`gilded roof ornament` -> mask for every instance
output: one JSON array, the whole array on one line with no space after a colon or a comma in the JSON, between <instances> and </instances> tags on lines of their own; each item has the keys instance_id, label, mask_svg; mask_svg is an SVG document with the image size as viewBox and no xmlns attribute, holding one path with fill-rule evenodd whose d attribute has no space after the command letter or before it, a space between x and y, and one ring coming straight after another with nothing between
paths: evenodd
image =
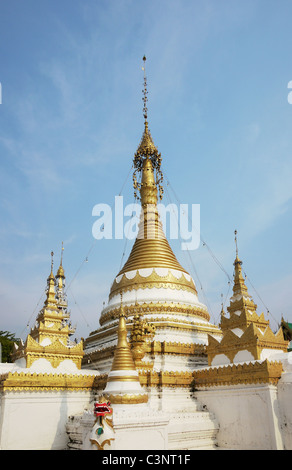
<instances>
[{"instance_id":1,"label":"gilded roof ornament","mask_svg":"<svg viewBox=\"0 0 292 470\"><path fill-rule=\"evenodd\" d=\"M146 60L146 56L144 55L143 57L144 65L142 68L142 69L144 72L144 88L143 92L144 96L142 99L144 103L143 111L143 115L145 120L145 124L147 121L147 112L148 114L147 103L148 99L147 96L148 92L147 87L147 82L145 64Z\"/></svg>"},{"instance_id":2,"label":"gilded roof ornament","mask_svg":"<svg viewBox=\"0 0 292 470\"><path fill-rule=\"evenodd\" d=\"M57 276L55 277L59 278L57 277L61 278L65 278L63 266L62 264L63 260L63 253L64 249L63 242L62 240L61 256L60 263L57 273Z\"/></svg>"},{"instance_id":3,"label":"gilded roof ornament","mask_svg":"<svg viewBox=\"0 0 292 470\"><path fill-rule=\"evenodd\" d=\"M134 163L133 184L136 196L141 202L142 209L140 218L138 234L128 260L118 275L128 271L144 268L162 267L186 272L177 260L167 241L160 218L158 208L158 199L162 200L163 190L162 184L163 178L161 170L161 155L155 146L148 128L147 92L147 83L145 69L145 64L146 58L144 55L144 85L143 98L144 104L143 113L145 121L144 132L139 146L134 157ZM140 182L136 179L138 175ZM139 197L137 194L138 189Z\"/></svg>"},{"instance_id":4,"label":"gilded roof ornament","mask_svg":"<svg viewBox=\"0 0 292 470\"><path fill-rule=\"evenodd\" d=\"M109 399L112 404L130 404L147 403L148 399L148 395L143 390L140 383L138 373L136 369L132 353L127 338L126 316L122 302L122 294L121 296L121 301L119 318L117 346L115 348L114 357L111 370L108 376L106 388L104 390L104 395Z\"/></svg>"},{"instance_id":5,"label":"gilded roof ornament","mask_svg":"<svg viewBox=\"0 0 292 470\"><path fill-rule=\"evenodd\" d=\"M147 159L151 162L152 170L156 172L155 184L158 188L160 201L163 196L163 189L162 185L163 179L163 175L161 171L161 155L158 151L154 143L148 127L148 112L147 103L148 99L147 97L148 93L147 84L146 72L145 68L146 56L143 57L144 65L142 68L144 71L144 82L143 97L142 99L144 103L143 107L144 125L144 130L140 144L134 156L134 163L133 184L135 192L135 198L142 199L137 194L136 190L138 189L140 192L141 187L141 183L138 183L137 179L137 175L143 173L143 165L145 160Z\"/></svg>"},{"instance_id":6,"label":"gilded roof ornament","mask_svg":"<svg viewBox=\"0 0 292 470\"><path fill-rule=\"evenodd\" d=\"M118 342L116 348L113 362L112 367L112 371L117 370L134 370L135 368L134 362L127 339L127 334L126 317L122 302L122 299L121 302L118 329Z\"/></svg>"},{"instance_id":7,"label":"gilded roof ornament","mask_svg":"<svg viewBox=\"0 0 292 470\"><path fill-rule=\"evenodd\" d=\"M53 258L54 254L52 250L51 255L51 271L47 281L47 286L46 297L43 308L39 312L35 324L23 345L13 351L12 360L14 361L23 357L26 361L26 367L29 368L36 361L43 358L48 360L54 368L58 367L64 360L71 360L80 370L83 354L83 341L76 344L68 339L76 331L71 326L69 321L70 315L67 309L67 302L64 295L63 289L64 285L56 282L56 279L62 280L62 278L55 277L53 273ZM61 267L62 265L62 257L61 259Z\"/></svg>"},{"instance_id":8,"label":"gilded roof ornament","mask_svg":"<svg viewBox=\"0 0 292 470\"><path fill-rule=\"evenodd\" d=\"M51 271L49 276L47 280L47 286L46 299L43 307L47 307L55 309L56 308L56 304L57 302L55 296L55 278L53 272L53 263L54 265L53 259L54 253L52 250L51 255Z\"/></svg>"},{"instance_id":9,"label":"gilded roof ornament","mask_svg":"<svg viewBox=\"0 0 292 470\"><path fill-rule=\"evenodd\" d=\"M224 356L232 363L238 362L238 357L240 357L240 353L249 354L249 360L261 360L266 349L286 352L287 348L287 342L285 342L281 329L277 333L273 333L269 325L269 321L264 319L264 314L257 315L257 307L249 293L242 274L242 262L238 257L237 231L235 231L236 257L234 263L234 277L233 294L230 300L230 304L227 310L230 314L229 318L224 315L222 306L220 327L223 333L222 339L217 339L209 334L207 347L208 361L209 365L213 365L213 362L217 357Z\"/></svg>"},{"instance_id":10,"label":"gilded roof ornament","mask_svg":"<svg viewBox=\"0 0 292 470\"><path fill-rule=\"evenodd\" d=\"M236 252L236 257L234 262L234 266L238 265L242 265L242 261L241 261L238 256L238 252L237 235L237 230L234 231L235 236L235 240Z\"/></svg>"}]
</instances>

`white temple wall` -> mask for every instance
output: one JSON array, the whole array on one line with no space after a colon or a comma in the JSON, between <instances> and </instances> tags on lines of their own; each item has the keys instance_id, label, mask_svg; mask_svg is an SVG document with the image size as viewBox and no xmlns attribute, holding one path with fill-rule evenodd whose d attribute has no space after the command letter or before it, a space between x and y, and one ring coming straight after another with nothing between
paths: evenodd
<instances>
[{"instance_id":1,"label":"white temple wall","mask_svg":"<svg viewBox=\"0 0 292 470\"><path fill-rule=\"evenodd\" d=\"M292 372L288 372L283 374L278 384L278 393L280 409L281 417L281 423L284 446L285 450L292 450Z\"/></svg>"},{"instance_id":2,"label":"white temple wall","mask_svg":"<svg viewBox=\"0 0 292 470\"><path fill-rule=\"evenodd\" d=\"M193 356L169 354L163 354L152 356L150 354L146 354L143 359L144 362L154 362L153 370L169 371L178 372L192 372L196 367L207 366L207 361L206 357Z\"/></svg>"},{"instance_id":3,"label":"white temple wall","mask_svg":"<svg viewBox=\"0 0 292 470\"><path fill-rule=\"evenodd\" d=\"M240 363L245 362L254 361L254 356L247 350L240 350L234 357L232 361L224 354L217 354L213 359L211 364L212 366L223 365L227 365L233 363Z\"/></svg>"},{"instance_id":4,"label":"white temple wall","mask_svg":"<svg viewBox=\"0 0 292 470\"><path fill-rule=\"evenodd\" d=\"M195 396L209 411L214 413L219 423L218 444L221 448L244 450L280 450L284 448L281 430L282 424L276 386L268 385L246 386L212 387L205 390L196 391ZM292 411L290 417L292 424Z\"/></svg>"},{"instance_id":5,"label":"white temple wall","mask_svg":"<svg viewBox=\"0 0 292 470\"><path fill-rule=\"evenodd\" d=\"M278 385L279 389L278 391L279 397L280 408L281 418L282 416L281 424L284 446L285 450L292 450L292 407L291 402L292 398L292 383L283 383Z\"/></svg>"},{"instance_id":6,"label":"white temple wall","mask_svg":"<svg viewBox=\"0 0 292 470\"><path fill-rule=\"evenodd\" d=\"M143 409L139 412L134 409L132 405L128 405L128 413L125 406L122 407L125 411L114 413L113 422L114 420L115 440L112 445L113 450L150 450L148 449L165 450L168 448L168 426L169 418L166 416L159 413L148 412Z\"/></svg>"},{"instance_id":7,"label":"white temple wall","mask_svg":"<svg viewBox=\"0 0 292 470\"><path fill-rule=\"evenodd\" d=\"M66 432L66 423L70 415L79 413L84 411L84 407L91 401L92 393L88 391L56 391L52 392L46 391L40 392L5 392L1 394L0 405L0 450L50 450L65 449L68 441L68 436Z\"/></svg>"}]
</instances>

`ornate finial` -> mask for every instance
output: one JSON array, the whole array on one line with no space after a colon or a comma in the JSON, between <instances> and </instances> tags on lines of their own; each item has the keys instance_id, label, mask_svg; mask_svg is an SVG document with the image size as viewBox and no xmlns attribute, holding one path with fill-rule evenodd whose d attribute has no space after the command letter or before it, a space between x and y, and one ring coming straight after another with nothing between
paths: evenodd
<instances>
[{"instance_id":1,"label":"ornate finial","mask_svg":"<svg viewBox=\"0 0 292 470\"><path fill-rule=\"evenodd\" d=\"M65 278L64 269L62 265L63 258L63 254L64 250L63 241L62 242L61 255L60 259L60 263L57 274L57 278L59 278L59 286L60 288L64 287L64 282Z\"/></svg>"},{"instance_id":2,"label":"ornate finial","mask_svg":"<svg viewBox=\"0 0 292 470\"><path fill-rule=\"evenodd\" d=\"M51 271L53 274L53 259L54 253L55 252L51 251Z\"/></svg>"},{"instance_id":3,"label":"ornate finial","mask_svg":"<svg viewBox=\"0 0 292 470\"><path fill-rule=\"evenodd\" d=\"M120 295L121 300L120 303L120 307L119 318L124 317L125 317L125 313L123 305L123 292L121 292Z\"/></svg>"},{"instance_id":4,"label":"ornate finial","mask_svg":"<svg viewBox=\"0 0 292 470\"><path fill-rule=\"evenodd\" d=\"M235 240L236 250L236 257L238 257L238 253L237 238L237 230L234 231L235 236Z\"/></svg>"},{"instance_id":5,"label":"ornate finial","mask_svg":"<svg viewBox=\"0 0 292 470\"><path fill-rule=\"evenodd\" d=\"M151 163L151 172L156 172L155 183L159 190L159 196L161 200L163 196L163 188L162 184L163 180L163 175L161 169L161 155L158 151L154 143L149 130L147 121L148 115L147 103L148 99L147 96L148 92L147 87L147 82L145 69L145 65L146 57L143 57L144 65L142 69L144 72L144 84L143 95L144 95L142 99L144 103L143 112L145 122L145 126L143 135L139 146L134 156L134 163L133 184L135 192L134 191L135 198L139 198L136 191L138 188L139 192L141 188L141 183L138 182L137 178L137 174L141 174L143 171L143 167L144 161L148 159Z\"/></svg>"},{"instance_id":6,"label":"ornate finial","mask_svg":"<svg viewBox=\"0 0 292 470\"><path fill-rule=\"evenodd\" d=\"M234 231L235 237L236 253L236 257L234 262L234 266L242 265L242 261L241 261L238 256L238 252L237 235L237 230Z\"/></svg>"},{"instance_id":7,"label":"ornate finial","mask_svg":"<svg viewBox=\"0 0 292 470\"><path fill-rule=\"evenodd\" d=\"M223 295L221 292L221 301L222 299L221 306L221 316L225 316L224 308Z\"/></svg>"},{"instance_id":8,"label":"ornate finial","mask_svg":"<svg viewBox=\"0 0 292 470\"><path fill-rule=\"evenodd\" d=\"M147 96L148 93L147 88L147 82L145 65L146 59L145 54L143 57L144 67L143 65L142 69L144 72L144 86L143 95L144 95L142 99L144 103L143 110L143 114L145 122L145 126L147 122L148 113L147 104L148 99Z\"/></svg>"},{"instance_id":9,"label":"ornate finial","mask_svg":"<svg viewBox=\"0 0 292 470\"><path fill-rule=\"evenodd\" d=\"M53 259L54 253L55 252L51 251L51 271L49 276L47 280L47 297L44 305L46 306L54 304L56 304L55 293L55 278L53 272Z\"/></svg>"},{"instance_id":10,"label":"ornate finial","mask_svg":"<svg viewBox=\"0 0 292 470\"><path fill-rule=\"evenodd\" d=\"M61 255L60 266L62 266L63 254L64 249L63 242L62 240L62 242Z\"/></svg>"}]
</instances>

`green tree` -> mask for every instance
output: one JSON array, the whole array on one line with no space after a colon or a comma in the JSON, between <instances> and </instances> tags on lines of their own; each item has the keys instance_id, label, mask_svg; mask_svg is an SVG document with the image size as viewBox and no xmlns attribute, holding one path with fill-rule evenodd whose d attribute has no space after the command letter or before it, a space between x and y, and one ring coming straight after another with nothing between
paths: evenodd
<instances>
[{"instance_id":1,"label":"green tree","mask_svg":"<svg viewBox=\"0 0 292 470\"><path fill-rule=\"evenodd\" d=\"M14 343L18 343L19 339L15 338L15 337L14 333L11 333L7 331L1 331L0 329L0 340L2 352L2 362L11 362L11 355Z\"/></svg>"}]
</instances>

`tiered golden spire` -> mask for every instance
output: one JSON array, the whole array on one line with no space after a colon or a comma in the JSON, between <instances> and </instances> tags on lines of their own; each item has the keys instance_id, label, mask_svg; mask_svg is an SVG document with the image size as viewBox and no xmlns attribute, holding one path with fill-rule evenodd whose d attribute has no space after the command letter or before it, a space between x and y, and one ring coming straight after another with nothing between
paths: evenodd
<instances>
[{"instance_id":1,"label":"tiered golden spire","mask_svg":"<svg viewBox=\"0 0 292 470\"><path fill-rule=\"evenodd\" d=\"M235 230L235 239L236 253L236 257L234 263L234 277L233 294L235 295L240 294L247 299L251 298L249 294L248 295L248 290L245 284L245 282L242 273L242 262L239 258L238 253L237 234L237 230ZM256 310L256 305L254 305L254 306Z\"/></svg>"},{"instance_id":2,"label":"tiered golden spire","mask_svg":"<svg viewBox=\"0 0 292 470\"><path fill-rule=\"evenodd\" d=\"M68 338L76 330L66 323L70 316L67 310L67 303L64 298L63 286L57 288L57 294L55 289L57 274L56 279L53 273L53 259L54 253L51 251L51 271L47 281L47 289L45 302L43 307L38 314L35 324L22 347L15 348L13 355L14 361L23 357L26 359L26 367L30 367L37 359L46 359L51 363L53 367L57 367L62 361L69 359L73 361L79 369L81 367L81 362L83 355L83 341L77 344L73 343L69 344ZM62 256L58 272L61 280L65 278L62 263Z\"/></svg>"},{"instance_id":3,"label":"tiered golden spire","mask_svg":"<svg viewBox=\"0 0 292 470\"><path fill-rule=\"evenodd\" d=\"M70 315L68 308L67 298L65 290L65 274L63 266L63 257L64 247L62 241L61 255L60 260L60 264L56 276L56 292L57 306L60 313L62 313L63 319L63 325L68 325L69 329L69 334L70 336L75 333L76 328L71 326L71 322L69 321Z\"/></svg>"},{"instance_id":4,"label":"tiered golden spire","mask_svg":"<svg viewBox=\"0 0 292 470\"><path fill-rule=\"evenodd\" d=\"M143 68L144 72L144 82L143 99L144 105L143 109L144 123L144 130L140 144L135 154L134 159L134 167L133 180L135 192L135 196L137 196L136 189L140 189L141 185L137 181L137 173L141 173L143 169L143 164L145 159L150 159L152 164L153 171L156 170L156 181L155 183L159 190L159 196L162 200L163 190L162 184L163 180L163 175L161 171L161 155L158 151L154 143L149 130L148 125L148 114L147 103L148 99L147 96L148 92L147 87L147 82L145 68L146 56L143 57L144 64Z\"/></svg>"},{"instance_id":5,"label":"tiered golden spire","mask_svg":"<svg viewBox=\"0 0 292 470\"><path fill-rule=\"evenodd\" d=\"M125 313L122 305L121 305L119 321L118 330L118 342L115 351L114 358L111 371L121 370L135 370L135 366L132 354L127 339L127 331Z\"/></svg>"},{"instance_id":6,"label":"tiered golden spire","mask_svg":"<svg viewBox=\"0 0 292 470\"><path fill-rule=\"evenodd\" d=\"M67 304L65 290L65 274L63 266L63 254L64 250L63 241L62 243L61 254L60 263L56 276L56 284L57 290L56 295L58 306L59 309L63 311L64 314L67 308Z\"/></svg>"},{"instance_id":7,"label":"tiered golden spire","mask_svg":"<svg viewBox=\"0 0 292 470\"><path fill-rule=\"evenodd\" d=\"M147 94L148 94L145 67L146 56L143 57L144 65L144 95L143 99L144 103L143 113L145 122L144 132L140 144L134 157L134 172L133 176L135 195L137 188L139 190L142 209L138 235L128 260L120 272L119 275L128 271L144 268L168 268L186 272L179 263L169 245L164 233L157 206L158 198L162 199L163 189L162 185L163 177L161 170L161 155L158 151L149 132L148 126ZM137 180L137 174L141 175L141 184Z\"/></svg>"},{"instance_id":8,"label":"tiered golden spire","mask_svg":"<svg viewBox=\"0 0 292 470\"><path fill-rule=\"evenodd\" d=\"M239 258L238 254L237 237L237 231L235 231L236 257L234 263L234 276L233 295L230 300L230 305L227 309L230 315L228 319L221 311L221 318L220 327L223 333L223 337L220 342L209 334L208 341L207 352L209 365L211 365L215 357L224 355L232 362L238 362L238 358L242 358L248 352L251 359L255 360L260 360L264 350L271 350L286 351L288 345L284 340L281 328L275 335L272 331L269 325L269 321L264 319L264 314L258 315L256 311L257 307L249 294L243 278L241 266L242 262ZM241 329L241 334L237 334Z\"/></svg>"},{"instance_id":9,"label":"tiered golden spire","mask_svg":"<svg viewBox=\"0 0 292 470\"><path fill-rule=\"evenodd\" d=\"M238 254L237 231L235 229L235 238L236 256L233 264L234 266L234 274L233 295L230 301L230 305L226 308L230 315L230 318L221 316L221 322L220 326L223 330L227 328L232 324L235 327L247 327L251 322L255 322L259 326L265 329L269 322L265 320L263 314L260 316L256 313L257 307L249 293L242 272L242 262Z\"/></svg>"},{"instance_id":10,"label":"tiered golden spire","mask_svg":"<svg viewBox=\"0 0 292 470\"><path fill-rule=\"evenodd\" d=\"M121 301L119 322L118 329L118 342L115 351L111 370L108 376L106 386L103 393L112 404L145 404L148 400L148 395L143 390L141 386L138 373L136 369L130 346L127 340L127 331L125 314L122 303L122 295L121 297Z\"/></svg>"},{"instance_id":11,"label":"tiered golden spire","mask_svg":"<svg viewBox=\"0 0 292 470\"><path fill-rule=\"evenodd\" d=\"M64 279L65 277L63 266L63 257L64 247L63 242L62 240L61 256L60 263L57 273L56 277L59 278Z\"/></svg>"},{"instance_id":12,"label":"tiered golden spire","mask_svg":"<svg viewBox=\"0 0 292 470\"><path fill-rule=\"evenodd\" d=\"M56 309L56 307L57 301L55 297L55 278L53 272L53 258L54 254L52 250L51 255L51 271L49 276L47 280L47 288L46 299L44 304L44 308L55 309Z\"/></svg>"}]
</instances>

